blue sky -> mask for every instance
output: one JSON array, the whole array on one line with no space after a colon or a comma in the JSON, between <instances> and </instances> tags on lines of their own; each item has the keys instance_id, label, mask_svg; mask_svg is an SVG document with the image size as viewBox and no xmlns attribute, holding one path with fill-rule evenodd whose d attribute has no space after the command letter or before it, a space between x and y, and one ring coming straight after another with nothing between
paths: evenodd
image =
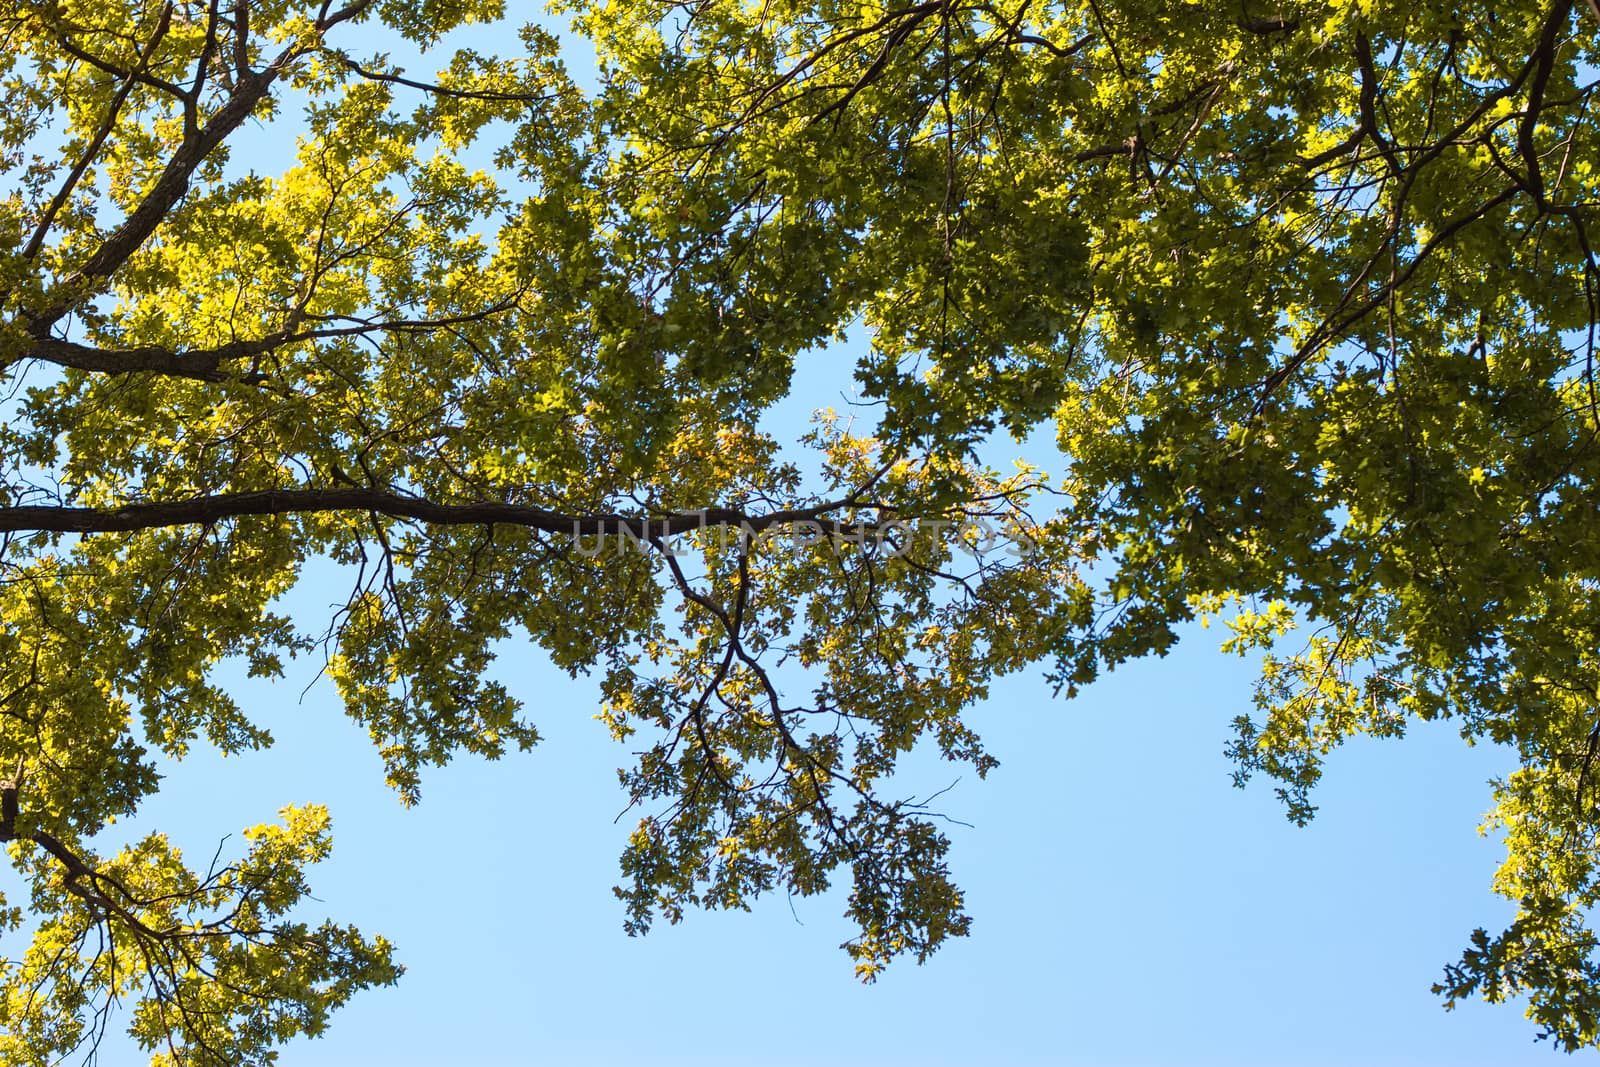
<instances>
[{"instance_id":1,"label":"blue sky","mask_svg":"<svg viewBox=\"0 0 1600 1067\"><path fill-rule=\"evenodd\" d=\"M165 788L122 833L161 828L197 859L210 856L220 836L269 819L283 804L324 803L333 811L335 853L311 878L322 913L392 938L409 972L395 988L362 993L319 1039L286 1047L285 1067L573 1064L1438 1064L1509 1064L1550 1057L1516 1007L1469 1005L1447 1015L1428 988L1479 924L1498 931L1511 912L1488 888L1500 846L1475 832L1492 777L1513 767L1508 751L1464 746L1449 724L1420 724L1404 742L1355 742L1331 758L1313 825L1292 828L1266 784L1235 791L1222 753L1232 717L1248 709L1253 663L1218 654L1219 632L1193 629L1170 657L1125 667L1070 703L1056 700L1038 677L1010 678L969 715L1003 765L983 783L968 774L944 798L944 810L973 825L951 827L954 869L975 918L972 938L949 945L924 967L899 962L872 988L858 985L844 953L843 893L792 902L773 896L751 914L695 913L642 939L626 938L611 889L628 824L614 770L628 756L595 720L596 686L553 670L534 648L508 643L498 669L546 738L534 752L491 764L468 759L425 776L422 805L408 812L384 785L377 753L324 681L300 697L317 664L303 661L279 684L237 678L234 690L279 739L275 749L225 761L202 751L168 770ZM809 407L840 403L839 359L818 359L776 422L792 434ZM311 630L343 588L313 577L287 603Z\"/></svg>"},{"instance_id":2,"label":"blue sky","mask_svg":"<svg viewBox=\"0 0 1600 1067\"><path fill-rule=\"evenodd\" d=\"M238 686L280 739L274 750L226 761L198 755L175 769L137 823L167 830L194 856L209 856L219 834L265 819L282 803L324 802L334 811L335 853L311 878L325 913L393 938L409 971L397 987L360 994L321 1039L289 1045L282 1062L290 1067L572 1064L963 1064L977 1062L1088 1064L1506 1064L1549 1055L1515 1008L1470 1005L1446 1015L1427 988L1476 925L1503 922L1507 908L1486 890L1499 847L1474 832L1487 778L1508 768L1505 752L1466 748L1447 725L1422 726L1404 743L1357 742L1333 758L1318 820L1302 831L1289 826L1267 787L1233 790L1221 752L1230 719L1248 702L1248 664L1214 652L1215 633L1195 632L1173 655L1116 673L1073 702L1056 702L1036 679L1014 678L971 715L1004 763L985 783L966 777L946 798L946 810L974 825L952 827L955 867L976 918L972 938L950 945L924 967L897 963L873 988L857 985L843 952L842 894L790 903L775 896L749 914L695 913L640 940L626 937L610 890L627 825L612 823L623 802L612 772L622 752L594 720L595 691L516 649L503 673L547 735L535 752L491 764L468 759L427 776L422 805L406 812L383 786L377 755L323 685L298 703L300 683Z\"/></svg>"}]
</instances>

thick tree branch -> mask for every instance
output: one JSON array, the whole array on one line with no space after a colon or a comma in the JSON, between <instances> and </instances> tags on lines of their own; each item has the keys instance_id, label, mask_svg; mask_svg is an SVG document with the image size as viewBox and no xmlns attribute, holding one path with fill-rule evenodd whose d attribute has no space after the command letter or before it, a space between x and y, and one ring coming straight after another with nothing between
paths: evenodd
<instances>
[{"instance_id":1,"label":"thick tree branch","mask_svg":"<svg viewBox=\"0 0 1600 1067\"><path fill-rule=\"evenodd\" d=\"M346 326L325 326L292 333L281 329L253 339L242 339L208 348L176 350L154 345L125 348L100 348L52 336L46 327L34 326L34 341L22 357L89 372L117 375L143 372L204 381L241 381L255 385L268 380L264 375L226 370L223 366L231 361L256 358L283 347L298 343L375 334L422 334L487 319L515 306L519 294L514 294L476 311L427 319L374 319L301 313L298 317L314 322L351 322Z\"/></svg>"},{"instance_id":2,"label":"thick tree branch","mask_svg":"<svg viewBox=\"0 0 1600 1067\"><path fill-rule=\"evenodd\" d=\"M850 536L873 526L823 519L828 513L851 505L852 501L833 501L806 508L793 508L752 515L733 508L722 507L645 516L610 514L575 515L532 506L495 502L448 504L377 489L344 488L336 489L287 489L210 495L169 502L134 504L112 509L65 506L0 506L0 532L110 533L218 523L239 517L343 512L374 513L442 526L509 525L551 534L574 536L631 536L643 542L653 537L671 537L709 528L742 527L756 533L791 524L815 523L823 535Z\"/></svg>"},{"instance_id":3,"label":"thick tree branch","mask_svg":"<svg viewBox=\"0 0 1600 1067\"><path fill-rule=\"evenodd\" d=\"M1567 24L1571 8L1570 0L1561 0L1555 6L1541 28L1540 36L1533 55L1535 66L1533 77L1530 83L1527 108L1518 130L1518 150L1528 170L1527 181L1529 190L1539 208L1544 209L1546 192L1534 139L1534 135L1543 109L1545 93L1554 67L1559 36L1561 31Z\"/></svg>"},{"instance_id":4,"label":"thick tree branch","mask_svg":"<svg viewBox=\"0 0 1600 1067\"><path fill-rule=\"evenodd\" d=\"M118 375L140 372L148 372L203 381L260 380L259 378L221 370L223 362L260 355L283 343L286 338L278 337L234 342L209 349L174 351L157 346L117 349L96 348L49 336L36 338L24 357L84 371Z\"/></svg>"}]
</instances>

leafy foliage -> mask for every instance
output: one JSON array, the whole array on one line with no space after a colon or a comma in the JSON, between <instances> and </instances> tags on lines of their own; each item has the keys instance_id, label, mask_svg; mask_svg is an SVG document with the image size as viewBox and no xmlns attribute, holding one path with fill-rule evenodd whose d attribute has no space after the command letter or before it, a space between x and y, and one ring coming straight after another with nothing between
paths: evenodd
<instances>
[{"instance_id":1,"label":"leafy foliage","mask_svg":"<svg viewBox=\"0 0 1600 1067\"><path fill-rule=\"evenodd\" d=\"M987 773L995 764L962 716L1000 674L1039 667L1069 695L1118 663L1169 649L1182 622L1223 617L1230 651L1264 657L1254 713L1237 721L1238 778L1266 773L1302 823L1328 752L1355 733L1398 737L1414 719L1453 718L1465 738L1514 746L1522 765L1493 794L1509 855L1495 887L1522 907L1503 934L1479 931L1437 988L1449 999L1525 997L1542 1032L1569 1050L1600 1043L1594 904L1600 733L1600 532L1595 344L1595 9L1570 2L1417 6L953 0L884 5L815 0L566 0L565 11L597 50L600 88L580 91L548 32L528 26L503 58L448 44L456 28L504 17L496 1L18 0L0 14L0 352L12 395L0 437L0 833L30 898L0 915L34 944L0 966L0 1048L8 1062L47 1063L95 1043L119 1002L158 1063L260 1063L359 989L398 977L386 941L291 916L328 844L326 815L306 808L252 831L245 858L198 873L159 836L101 858L94 841L159 787L149 751L182 758L199 738L230 752L270 744L268 729L214 680L224 659L267 677L320 644L348 713L369 729L394 787L412 803L431 764L532 746L539 733L490 670L498 641L526 638L567 671L603 673L604 723L643 752L620 778L641 818L621 862L627 927L850 879L851 957L866 980L902 953L921 960L970 926L932 811L893 792L894 768L918 745ZM762 423L800 363L861 325L871 339L854 372L876 415L870 433L830 414L804 442L777 442ZM308 560L324 557L352 575L344 605L309 628L273 612ZM1065 459L1059 471L987 469L979 453L1051 424ZM300 129L293 161L262 174L229 153L260 128ZM979 544L978 520L1029 552ZM435 75L408 74L393 55L420 55Z\"/></svg>"}]
</instances>

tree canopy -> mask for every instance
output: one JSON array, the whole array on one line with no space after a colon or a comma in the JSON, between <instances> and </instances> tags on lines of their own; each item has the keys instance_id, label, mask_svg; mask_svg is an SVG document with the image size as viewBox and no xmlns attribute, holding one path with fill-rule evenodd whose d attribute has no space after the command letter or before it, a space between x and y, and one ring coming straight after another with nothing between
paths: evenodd
<instances>
[{"instance_id":1,"label":"tree canopy","mask_svg":"<svg viewBox=\"0 0 1600 1067\"><path fill-rule=\"evenodd\" d=\"M1328 753L1347 738L1449 717L1465 739L1511 746L1520 764L1487 798L1508 853L1493 887L1519 908L1507 930L1476 932L1436 987L1442 998L1522 999L1539 1032L1570 1051L1600 1042L1600 946L1587 918L1600 897L1600 413L1594 366L1600 149L1592 118L1600 8L1566 2L1419 4L1107 0L563 0L558 11L598 55L598 87L582 87L550 31L528 25L495 56L451 44L456 27L506 17L499 0L10 0L0 14L0 359L8 392L0 448L0 828L23 896L0 904L0 927L32 944L0 961L0 1060L51 1065L122 1024L164 1065L263 1063L359 990L399 976L388 941L303 914L309 868L331 848L325 811L298 807L249 832L246 850L194 866L161 835L107 849L108 827L160 787L153 757L270 745L269 717L233 700L218 676L239 665L272 678L292 655L321 655L349 714L369 730L396 791L416 802L427 766L533 746L537 727L490 669L498 650L529 641L560 667L603 677L603 721L639 755L620 775L638 822L620 863L625 927L846 884L855 970L869 980L896 956L923 959L970 927L935 813L894 786L901 757L922 749L986 772L995 764L964 715L1003 673L1039 670L1067 697L1119 663L1168 650L1187 621L1221 619L1230 651L1262 659L1254 710L1235 722L1237 778L1266 775L1301 822ZM821 416L803 441L776 440L764 420L803 363L854 337L860 417ZM326 559L350 577L325 619L286 618L277 605L309 563ZM996 449L1044 428L1060 445L1059 469L991 466ZM271 134L293 153L269 168L247 145Z\"/></svg>"}]
</instances>

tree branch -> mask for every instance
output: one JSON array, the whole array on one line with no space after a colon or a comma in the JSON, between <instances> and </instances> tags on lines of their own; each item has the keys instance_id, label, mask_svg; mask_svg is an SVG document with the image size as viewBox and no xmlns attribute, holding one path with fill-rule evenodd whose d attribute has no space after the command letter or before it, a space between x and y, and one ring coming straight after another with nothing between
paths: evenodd
<instances>
[{"instance_id":1,"label":"tree branch","mask_svg":"<svg viewBox=\"0 0 1600 1067\"><path fill-rule=\"evenodd\" d=\"M115 128L123 107L135 86L148 67L151 59L170 26L173 9L170 3L164 5L156 26L134 70L125 76L108 109L106 117L49 205L22 253L24 258L31 259L37 255L58 215L87 169L100 152L106 140Z\"/></svg>"},{"instance_id":2,"label":"tree branch","mask_svg":"<svg viewBox=\"0 0 1600 1067\"><path fill-rule=\"evenodd\" d=\"M827 513L852 505L849 500L827 502L807 508L781 509L755 516L730 507L671 512L656 517L607 514L573 515L538 507L490 501L454 505L372 488L312 489L304 488L218 494L168 502L134 504L108 509L60 505L0 507L0 532L109 533L209 524L250 516L352 512L370 512L442 526L506 525L566 536L630 536L640 540L676 536L707 528L742 527L757 533L780 526L813 522L827 535L851 535L874 526L822 519Z\"/></svg>"},{"instance_id":3,"label":"tree branch","mask_svg":"<svg viewBox=\"0 0 1600 1067\"><path fill-rule=\"evenodd\" d=\"M273 85L295 59L304 52L304 46L296 42L287 47L261 71L242 70L237 77L232 95L201 129L190 130L145 197L56 292L54 301L30 317L36 329L46 329L66 315L79 298L77 283L109 276L143 245L187 191L191 177L208 156L252 114ZM371 0L357 0L335 13L317 21L319 31L361 14Z\"/></svg>"},{"instance_id":4,"label":"tree branch","mask_svg":"<svg viewBox=\"0 0 1600 1067\"><path fill-rule=\"evenodd\" d=\"M120 349L105 349L88 346L50 336L36 337L24 357L84 371L120 375L138 372L150 372L169 376L216 382L231 380L260 381L261 377L233 374L220 368L225 361L252 357L269 351L288 339L277 337L233 342L216 348L176 351L154 346Z\"/></svg>"}]
</instances>

